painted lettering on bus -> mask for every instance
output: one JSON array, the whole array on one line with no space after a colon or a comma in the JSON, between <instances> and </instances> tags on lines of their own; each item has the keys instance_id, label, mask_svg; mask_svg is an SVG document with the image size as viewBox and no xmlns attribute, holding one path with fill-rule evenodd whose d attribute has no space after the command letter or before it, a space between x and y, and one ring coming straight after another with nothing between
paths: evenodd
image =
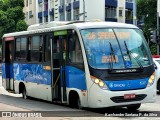
<instances>
[{"instance_id":1,"label":"painted lettering on bus","mask_svg":"<svg viewBox=\"0 0 160 120\"><path fill-rule=\"evenodd\" d=\"M85 37L87 39L92 40L96 39L100 40L109 39L109 40L116 39L116 37L119 39L130 39L131 34L129 33L131 32L114 32L116 33L112 32L90 32L86 34Z\"/></svg>"}]
</instances>

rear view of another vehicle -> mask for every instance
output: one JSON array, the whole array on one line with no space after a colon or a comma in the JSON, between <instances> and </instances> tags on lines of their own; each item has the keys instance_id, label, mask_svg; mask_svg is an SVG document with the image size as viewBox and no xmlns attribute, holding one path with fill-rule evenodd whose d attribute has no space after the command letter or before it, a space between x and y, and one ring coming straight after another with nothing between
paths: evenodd
<instances>
[{"instance_id":1,"label":"rear view of another vehicle","mask_svg":"<svg viewBox=\"0 0 160 120\"><path fill-rule=\"evenodd\" d=\"M156 68L156 72L157 84L157 89L159 93L160 91L160 56L153 56L153 60Z\"/></svg>"}]
</instances>

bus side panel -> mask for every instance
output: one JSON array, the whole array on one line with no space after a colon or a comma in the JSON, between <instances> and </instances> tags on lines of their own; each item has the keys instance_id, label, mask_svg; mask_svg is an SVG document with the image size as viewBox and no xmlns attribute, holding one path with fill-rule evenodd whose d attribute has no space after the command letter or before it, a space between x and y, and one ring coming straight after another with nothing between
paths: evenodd
<instances>
[{"instance_id":1,"label":"bus side panel","mask_svg":"<svg viewBox=\"0 0 160 120\"><path fill-rule=\"evenodd\" d=\"M84 107L87 107L88 102L87 101L87 88L86 81L85 72L77 68L70 66L66 66L66 83L67 91L67 95L69 95L70 90L72 90L76 91L79 95L81 101L81 105ZM69 99L69 96L68 97Z\"/></svg>"},{"instance_id":2,"label":"bus side panel","mask_svg":"<svg viewBox=\"0 0 160 120\"><path fill-rule=\"evenodd\" d=\"M25 86L27 91L27 95L33 97L42 99L52 101L51 86L51 70L50 70L42 65L40 64L21 64L15 63L14 66L14 79L17 81L21 81L25 83ZM14 87L18 87L20 86L16 86Z\"/></svg>"},{"instance_id":3,"label":"bus side panel","mask_svg":"<svg viewBox=\"0 0 160 120\"><path fill-rule=\"evenodd\" d=\"M5 89L9 89L13 90L13 68L12 64L6 63L2 63L2 78L3 82L2 83L4 84L2 84Z\"/></svg>"},{"instance_id":4,"label":"bus side panel","mask_svg":"<svg viewBox=\"0 0 160 120\"><path fill-rule=\"evenodd\" d=\"M86 90L87 89L86 85L85 74L84 72L74 67L68 66L66 66L66 86L69 88L76 88L82 90Z\"/></svg>"},{"instance_id":5,"label":"bus side panel","mask_svg":"<svg viewBox=\"0 0 160 120\"><path fill-rule=\"evenodd\" d=\"M6 90L7 87L6 82L7 84L6 79L7 81L7 77L6 70L7 72L6 68L6 64L4 63L2 63L2 85Z\"/></svg>"}]
</instances>

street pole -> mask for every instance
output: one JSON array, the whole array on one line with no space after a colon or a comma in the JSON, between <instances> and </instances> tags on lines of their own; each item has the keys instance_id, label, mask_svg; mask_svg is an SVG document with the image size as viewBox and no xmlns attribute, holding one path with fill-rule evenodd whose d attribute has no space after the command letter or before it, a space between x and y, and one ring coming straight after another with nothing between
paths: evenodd
<instances>
[{"instance_id":1,"label":"street pole","mask_svg":"<svg viewBox=\"0 0 160 120\"><path fill-rule=\"evenodd\" d=\"M157 36L159 36L159 12L157 12ZM159 55L159 44L157 44L157 55ZM158 6L157 5L157 7L158 7Z\"/></svg>"},{"instance_id":2,"label":"street pole","mask_svg":"<svg viewBox=\"0 0 160 120\"><path fill-rule=\"evenodd\" d=\"M85 21L85 0L83 0L83 21Z\"/></svg>"},{"instance_id":3,"label":"street pole","mask_svg":"<svg viewBox=\"0 0 160 120\"><path fill-rule=\"evenodd\" d=\"M160 7L159 9L160 5L160 0L157 0L157 36L159 36L159 23L160 11ZM157 55L159 55L159 44L157 44Z\"/></svg>"},{"instance_id":4,"label":"street pole","mask_svg":"<svg viewBox=\"0 0 160 120\"><path fill-rule=\"evenodd\" d=\"M133 24L136 25L137 25L137 19L136 14L137 8L136 5L137 7L136 3L137 5L136 0L134 0L133 5Z\"/></svg>"}]
</instances>

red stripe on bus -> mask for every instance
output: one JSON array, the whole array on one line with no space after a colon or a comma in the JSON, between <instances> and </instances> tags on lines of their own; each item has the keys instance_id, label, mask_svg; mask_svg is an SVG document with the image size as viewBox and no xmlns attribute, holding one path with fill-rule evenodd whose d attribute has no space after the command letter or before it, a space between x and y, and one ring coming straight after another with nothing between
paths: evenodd
<instances>
[{"instance_id":1,"label":"red stripe on bus","mask_svg":"<svg viewBox=\"0 0 160 120\"><path fill-rule=\"evenodd\" d=\"M9 41L14 40L14 37L7 37L6 36L5 41Z\"/></svg>"}]
</instances>

